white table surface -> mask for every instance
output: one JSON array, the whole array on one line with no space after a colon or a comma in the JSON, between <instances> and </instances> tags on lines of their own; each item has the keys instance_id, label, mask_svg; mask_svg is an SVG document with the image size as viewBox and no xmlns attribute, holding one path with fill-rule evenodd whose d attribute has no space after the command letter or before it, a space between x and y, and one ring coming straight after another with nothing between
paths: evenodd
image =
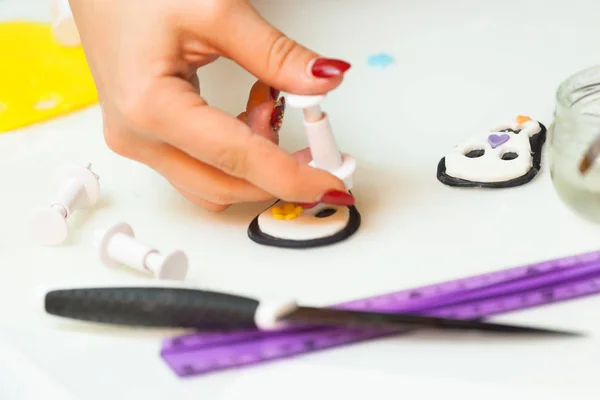
<instances>
[{"instance_id":1,"label":"white table surface","mask_svg":"<svg viewBox=\"0 0 600 400\"><path fill-rule=\"evenodd\" d=\"M220 215L207 213L184 200L155 172L110 153L103 141L98 107L0 136L1 225L0 334L6 350L0 373L0 399L41 399L32 389L78 399L167 399L325 398L324 394L335 394L337 398L361 398L381 392L383 398L398 398L413 393L426 399L465 392L463 399L512 397L516 399L546 398L596 400L600 359L600 298L594 297L503 316L494 320L589 331L593 337L570 341L444 337L405 337L380 340L253 368L179 380L158 356L161 339L174 332L146 332L59 324L36 315L32 295L37 287L50 284L121 282L144 279L125 270L108 270L99 263L90 244L93 231L123 220L131 224L141 239L162 249L183 248L192 262L189 281L205 288L244 294L294 296L303 302L322 305L598 249L600 227L578 219L556 198L545 161L539 176L527 186L499 191L453 190L435 180L437 161L458 141L523 112L550 125L557 85L572 73L600 62L599 2L595 0L416 1L308 0L256 1L268 19L301 42L326 55L350 60L354 66L343 85L325 101L341 148L359 159L354 192L364 221L361 230L348 242L326 248L297 251L258 246L246 237L247 224L265 205L237 206ZM103 201L94 211L80 213L69 222L73 229L67 244L53 248L41 248L30 241L26 224L33 209L50 201L46 185L51 170L68 160L89 160L101 178ZM201 70L203 92L210 101L236 115L243 106L253 78L226 60ZM49 11L42 0L5 0L0 3L0 17L48 19ZM291 151L305 146L300 113L289 109L281 134L283 146ZM384 51L396 57L396 64L384 70L366 66L367 56Z\"/></svg>"}]
</instances>

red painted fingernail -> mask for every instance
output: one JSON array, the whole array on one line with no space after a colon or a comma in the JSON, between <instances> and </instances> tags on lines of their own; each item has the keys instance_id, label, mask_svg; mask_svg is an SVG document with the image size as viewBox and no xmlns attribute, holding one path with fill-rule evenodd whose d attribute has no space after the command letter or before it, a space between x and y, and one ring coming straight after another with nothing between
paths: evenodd
<instances>
[{"instance_id":1,"label":"red painted fingernail","mask_svg":"<svg viewBox=\"0 0 600 400\"><path fill-rule=\"evenodd\" d=\"M285 110L286 105L284 96L277 101L277 103L272 112L270 120L270 126L274 132L278 132L281 128L283 121Z\"/></svg>"},{"instance_id":2,"label":"red painted fingernail","mask_svg":"<svg viewBox=\"0 0 600 400\"><path fill-rule=\"evenodd\" d=\"M351 65L345 61L333 59L320 58L315 61L311 69L312 75L318 78L328 78L337 76L341 75L350 69Z\"/></svg>"},{"instance_id":3,"label":"red painted fingernail","mask_svg":"<svg viewBox=\"0 0 600 400\"><path fill-rule=\"evenodd\" d=\"M277 101L279 97L280 93L280 91L271 87L270 90L270 95L272 100Z\"/></svg>"},{"instance_id":4,"label":"red painted fingernail","mask_svg":"<svg viewBox=\"0 0 600 400\"><path fill-rule=\"evenodd\" d=\"M328 204L345 206L349 206L354 205L355 201L353 195L347 192L336 190L332 190L327 192L321 197L320 202Z\"/></svg>"},{"instance_id":5,"label":"red painted fingernail","mask_svg":"<svg viewBox=\"0 0 600 400\"><path fill-rule=\"evenodd\" d=\"M313 208L319 204L320 203L316 202L314 203L298 203L297 205L301 206L304 209L309 209Z\"/></svg>"}]
</instances>

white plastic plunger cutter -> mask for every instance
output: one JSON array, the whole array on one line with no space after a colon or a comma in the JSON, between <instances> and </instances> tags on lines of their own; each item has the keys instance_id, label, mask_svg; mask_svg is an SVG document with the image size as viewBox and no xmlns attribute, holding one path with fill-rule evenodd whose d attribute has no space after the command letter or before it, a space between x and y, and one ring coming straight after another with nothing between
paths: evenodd
<instances>
[{"instance_id":1,"label":"white plastic plunger cutter","mask_svg":"<svg viewBox=\"0 0 600 400\"><path fill-rule=\"evenodd\" d=\"M184 252L177 250L165 256L159 253L156 249L146 246L138 241L131 226L125 223L119 223L109 228L105 231L96 232L94 244L97 249L99 257L102 263L108 267L117 267L124 265L137 270L153 274L156 279L163 280L184 280L187 274L188 268L188 259Z\"/></svg>"},{"instance_id":2,"label":"white plastic plunger cutter","mask_svg":"<svg viewBox=\"0 0 600 400\"><path fill-rule=\"evenodd\" d=\"M67 221L74 209L82 209L89 208L95 205L100 197L99 177L91 169L89 162L86 166L72 165L67 165L58 169L52 180L53 186L57 188L56 197L49 207L38 209L34 214L30 222L31 233L35 240L42 245L49 246L60 245L67 237L69 232Z\"/></svg>"},{"instance_id":3,"label":"white plastic plunger cutter","mask_svg":"<svg viewBox=\"0 0 600 400\"><path fill-rule=\"evenodd\" d=\"M310 96L300 95L286 95L287 105L293 108L302 108L304 111L304 124L313 161L308 165L325 170L336 176L345 182L346 187L349 191L353 187L352 176L356 168L356 160L348 154L342 154L339 150L333 134L328 115L321 110L320 104L324 99L325 95L314 95Z\"/></svg>"}]
</instances>

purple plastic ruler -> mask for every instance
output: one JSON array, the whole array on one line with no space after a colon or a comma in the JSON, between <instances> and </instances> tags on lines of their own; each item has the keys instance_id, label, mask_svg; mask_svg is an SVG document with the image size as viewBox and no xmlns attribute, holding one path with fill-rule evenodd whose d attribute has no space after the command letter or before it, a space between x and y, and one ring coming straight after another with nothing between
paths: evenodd
<instances>
[{"instance_id":1,"label":"purple plastic ruler","mask_svg":"<svg viewBox=\"0 0 600 400\"><path fill-rule=\"evenodd\" d=\"M358 300L334 306L340 308L389 312L408 312L465 319L481 318L600 293L600 251L557 259L501 271ZM369 330L328 327L303 327L270 332L251 331L226 333L202 333L177 337L165 340L160 355L179 376L184 377L255 364L382 337L400 334L396 331Z\"/></svg>"}]
</instances>

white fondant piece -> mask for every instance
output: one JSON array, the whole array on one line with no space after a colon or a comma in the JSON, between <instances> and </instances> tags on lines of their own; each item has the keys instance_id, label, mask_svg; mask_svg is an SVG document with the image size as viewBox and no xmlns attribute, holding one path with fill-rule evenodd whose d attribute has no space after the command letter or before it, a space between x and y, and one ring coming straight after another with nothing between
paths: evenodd
<instances>
[{"instance_id":1,"label":"white fondant piece","mask_svg":"<svg viewBox=\"0 0 600 400\"><path fill-rule=\"evenodd\" d=\"M532 158L529 138L542 130L537 121L530 120L520 125L515 122L501 125L490 131L472 136L454 148L445 158L446 175L474 182L502 182L509 181L524 175L532 168ZM493 134L501 135L506 134L511 138L496 148L492 148L488 141L488 137ZM485 150L484 155L474 158L464 156L472 150ZM503 160L502 156L510 151L518 154L518 158L511 160ZM521 130L518 134L510 132L499 132L503 129Z\"/></svg>"},{"instance_id":2,"label":"white fondant piece","mask_svg":"<svg viewBox=\"0 0 600 400\"><path fill-rule=\"evenodd\" d=\"M324 204L320 204L310 209L305 210L298 216L294 219L288 220L280 220L275 218L272 213L272 207L282 205L282 202L278 202L260 214L258 218L258 224L261 231L266 234L279 239L301 241L305 241L323 238L332 236L341 231L348 225L350 217L349 210L346 206L333 206ZM336 209L336 213L330 216L323 218L318 218L315 216L318 212L330 208Z\"/></svg>"}]
</instances>

